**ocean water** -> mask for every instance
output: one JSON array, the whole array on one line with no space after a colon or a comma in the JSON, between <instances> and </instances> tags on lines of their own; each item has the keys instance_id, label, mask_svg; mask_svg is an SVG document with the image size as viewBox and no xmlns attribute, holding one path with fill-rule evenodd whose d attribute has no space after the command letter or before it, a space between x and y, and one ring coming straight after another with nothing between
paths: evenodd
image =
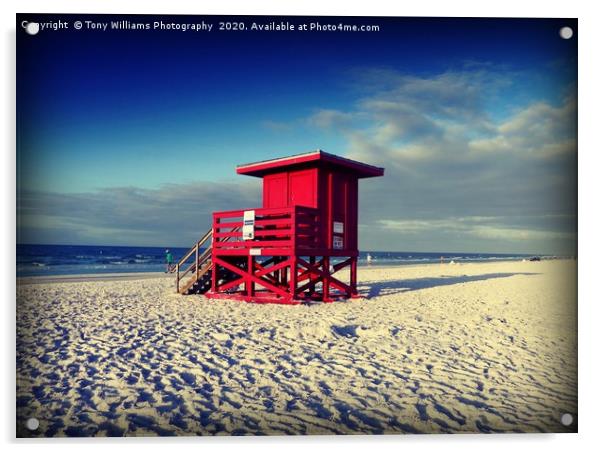
<instances>
[{"instance_id":1,"label":"ocean water","mask_svg":"<svg viewBox=\"0 0 602 452\"><path fill-rule=\"evenodd\" d=\"M165 271L164 255L166 248L154 247L95 246L68 245L17 245L17 276L63 275L103 273L152 272ZM189 248L172 248L171 251L176 261L187 252Z\"/></svg>"},{"instance_id":2,"label":"ocean water","mask_svg":"<svg viewBox=\"0 0 602 452\"><path fill-rule=\"evenodd\" d=\"M90 246L70 245L17 245L17 276L41 276L104 273L155 272L165 271L164 257L165 248L159 247ZM476 262L496 260L517 260L528 259L532 255L514 254L454 253L444 252L429 253L419 252L394 252L362 251L358 262L360 266L368 264L368 253L371 257L370 265L409 265L439 263L442 256L447 263L451 260L458 262ZM169 248L177 262L190 248Z\"/></svg>"}]
</instances>

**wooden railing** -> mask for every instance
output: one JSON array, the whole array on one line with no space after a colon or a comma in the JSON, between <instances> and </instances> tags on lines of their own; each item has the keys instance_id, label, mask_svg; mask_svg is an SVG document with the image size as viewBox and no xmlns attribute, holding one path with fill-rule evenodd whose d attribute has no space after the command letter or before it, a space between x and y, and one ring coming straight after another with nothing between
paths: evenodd
<instances>
[{"instance_id":1,"label":"wooden railing","mask_svg":"<svg viewBox=\"0 0 602 452\"><path fill-rule=\"evenodd\" d=\"M213 247L217 253L236 255L247 255L253 251L264 255L289 253L291 249L320 248L322 241L320 234L318 209L301 206L295 206L284 208L265 208L255 209L254 239L243 240L243 222L244 210L217 212L213 213Z\"/></svg>"},{"instance_id":2,"label":"wooden railing","mask_svg":"<svg viewBox=\"0 0 602 452\"><path fill-rule=\"evenodd\" d=\"M209 262L211 255L211 241L208 245L205 250L201 252L203 245L212 238L213 230L209 230L200 240L196 242L194 246L180 259L176 265L176 290L180 293L181 281L189 275L190 275L190 279L195 281L199 279L204 268L205 264ZM190 264L189 262L193 255L194 259Z\"/></svg>"}]
</instances>

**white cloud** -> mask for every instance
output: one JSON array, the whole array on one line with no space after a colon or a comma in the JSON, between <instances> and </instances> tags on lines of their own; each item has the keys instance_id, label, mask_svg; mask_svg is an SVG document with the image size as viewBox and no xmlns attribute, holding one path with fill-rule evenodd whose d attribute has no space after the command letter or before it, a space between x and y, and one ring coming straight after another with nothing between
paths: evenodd
<instances>
[{"instance_id":1,"label":"white cloud","mask_svg":"<svg viewBox=\"0 0 602 452\"><path fill-rule=\"evenodd\" d=\"M352 158L385 167L385 178L361 182L362 224L378 226L362 230L362 242L382 247L397 242L396 249L414 249L412 240L421 238L434 247L459 245L473 252L476 245L495 251L520 251L513 248L518 243L553 252L565 250L571 254L575 249L576 211L576 104L575 96L567 96L559 105L547 100L539 100L516 107L503 119L490 114L489 108L497 102L504 102L500 90L511 86L514 74L481 65L476 71L460 71L425 77L401 75L390 71L374 71L364 77L367 93L348 111L327 109L312 122L313 126L335 130L346 139L347 145L340 152ZM475 220L488 217L488 222ZM411 244L402 242L405 236Z\"/></svg>"},{"instance_id":2,"label":"white cloud","mask_svg":"<svg viewBox=\"0 0 602 452\"><path fill-rule=\"evenodd\" d=\"M387 230L393 230L402 234L439 233L443 232L448 233L463 234L469 236L475 236L490 239L497 239L511 241L537 241L555 239L575 239L574 233L511 227L502 227L491 225L508 220L504 218L492 217L477 217L468 217L422 220L393 220L389 219L379 220L377 223Z\"/></svg>"},{"instance_id":3,"label":"white cloud","mask_svg":"<svg viewBox=\"0 0 602 452\"><path fill-rule=\"evenodd\" d=\"M535 158L557 156L564 153L568 154L576 152L576 103L574 97L568 97L560 106L555 106L542 102L538 102L522 109L496 127L494 135L488 138L472 140L468 143L471 149L478 152L511 152L529 154Z\"/></svg>"},{"instance_id":4,"label":"white cloud","mask_svg":"<svg viewBox=\"0 0 602 452\"><path fill-rule=\"evenodd\" d=\"M350 113L344 113L340 111L332 109L320 109L308 118L308 123L313 126L326 129L334 127L345 127L349 125L353 119L353 115Z\"/></svg>"},{"instance_id":5,"label":"white cloud","mask_svg":"<svg viewBox=\"0 0 602 452\"><path fill-rule=\"evenodd\" d=\"M480 237L504 240L515 240L534 241L564 239L575 239L576 235L574 233L539 230L521 229L484 226L476 226L470 232Z\"/></svg>"},{"instance_id":6,"label":"white cloud","mask_svg":"<svg viewBox=\"0 0 602 452\"><path fill-rule=\"evenodd\" d=\"M259 180L238 183L210 182L165 185L156 189L144 189L133 187L110 188L88 193L66 194L62 193L20 192L18 209L19 227L18 243L99 244L127 245L131 246L161 244L173 246L188 246L212 225L212 212L257 206L261 198Z\"/></svg>"}]
</instances>

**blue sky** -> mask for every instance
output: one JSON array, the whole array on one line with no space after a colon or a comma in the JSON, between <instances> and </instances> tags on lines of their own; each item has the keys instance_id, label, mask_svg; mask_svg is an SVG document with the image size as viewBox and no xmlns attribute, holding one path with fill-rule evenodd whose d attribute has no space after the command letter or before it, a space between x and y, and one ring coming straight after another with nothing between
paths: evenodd
<instances>
[{"instance_id":1,"label":"blue sky","mask_svg":"<svg viewBox=\"0 0 602 452\"><path fill-rule=\"evenodd\" d=\"M577 28L574 20L344 18L345 23L379 24L380 32L203 32L46 30L35 36L17 33L17 123L20 237L21 243L59 243L187 246L207 226L210 211L259 206L259 181L235 175L235 165L319 148L384 166L388 176L381 181L366 181L362 189L361 248L381 249L397 242L397 250L575 253L576 39L562 40L557 32L565 24ZM219 21L223 18L176 16L163 20L184 22ZM314 21L339 23L340 19L283 18L295 24ZM177 193L188 202L178 209L168 193ZM148 16L119 17L139 22L155 20ZM172 230L180 223L189 224L175 238ZM276 19L242 18L248 24ZM212 201L203 203L202 193L212 192ZM50 20L25 15L18 20ZM106 21L111 17L96 16L91 20ZM458 183L474 179L474 186Z\"/></svg>"}]
</instances>

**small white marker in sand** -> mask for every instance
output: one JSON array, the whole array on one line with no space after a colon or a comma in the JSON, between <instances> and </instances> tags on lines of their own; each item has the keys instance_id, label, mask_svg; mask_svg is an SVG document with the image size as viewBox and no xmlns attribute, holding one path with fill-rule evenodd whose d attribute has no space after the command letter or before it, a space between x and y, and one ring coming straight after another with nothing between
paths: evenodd
<instances>
[{"instance_id":1,"label":"small white marker in sand","mask_svg":"<svg viewBox=\"0 0 602 452\"><path fill-rule=\"evenodd\" d=\"M454 260L452 260L448 263L451 265L452 265L456 264Z\"/></svg>"},{"instance_id":2,"label":"small white marker in sand","mask_svg":"<svg viewBox=\"0 0 602 452\"><path fill-rule=\"evenodd\" d=\"M39 420L35 418L28 418L26 422L26 426L29 430L33 431L38 429L39 425Z\"/></svg>"}]
</instances>

